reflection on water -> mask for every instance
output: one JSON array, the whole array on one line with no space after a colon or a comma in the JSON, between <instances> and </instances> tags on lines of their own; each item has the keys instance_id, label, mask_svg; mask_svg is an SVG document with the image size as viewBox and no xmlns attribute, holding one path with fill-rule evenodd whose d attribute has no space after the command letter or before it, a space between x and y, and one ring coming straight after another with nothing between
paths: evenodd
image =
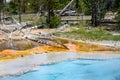
<instances>
[{"instance_id":1,"label":"reflection on water","mask_svg":"<svg viewBox=\"0 0 120 80\"><path fill-rule=\"evenodd\" d=\"M0 51L2 51L6 49L19 50L25 50L33 48L37 46L39 46L39 44L31 41L29 40L17 40L19 41L12 40L8 40L10 41L5 41L0 43Z\"/></svg>"},{"instance_id":2,"label":"reflection on water","mask_svg":"<svg viewBox=\"0 0 120 80\"><path fill-rule=\"evenodd\" d=\"M60 63L55 63L47 65L41 65L37 68L30 72L28 72L24 74L17 76L12 76L0 77L0 80L120 80L120 59L103 60L92 60L88 59L90 60L84 59L79 59L75 60L69 61L58 62Z\"/></svg>"}]
</instances>

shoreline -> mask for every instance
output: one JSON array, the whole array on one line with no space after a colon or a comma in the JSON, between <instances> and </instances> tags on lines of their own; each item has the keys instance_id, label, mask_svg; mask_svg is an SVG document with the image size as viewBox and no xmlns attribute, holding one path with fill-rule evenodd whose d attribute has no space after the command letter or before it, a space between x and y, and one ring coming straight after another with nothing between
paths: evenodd
<instances>
[{"instance_id":1,"label":"shoreline","mask_svg":"<svg viewBox=\"0 0 120 80\"><path fill-rule=\"evenodd\" d=\"M120 54L107 54L99 52L77 52L79 53L75 52L53 52L49 54L48 53L36 54L34 54L34 53L28 56L26 56L22 58L20 57L16 59L12 59L7 61L0 62L0 76L13 76L22 74L28 72L37 68L38 67L40 66L38 65L44 64L48 64L55 63L67 60L82 59L93 59L104 60L113 59L120 58Z\"/></svg>"},{"instance_id":2,"label":"shoreline","mask_svg":"<svg viewBox=\"0 0 120 80\"><path fill-rule=\"evenodd\" d=\"M80 40L71 39L63 37L53 36L53 38L62 39L73 41L87 43L96 45L105 46L117 48L120 48L120 41L116 41L108 40L99 41L93 40L82 40L78 39Z\"/></svg>"}]
</instances>

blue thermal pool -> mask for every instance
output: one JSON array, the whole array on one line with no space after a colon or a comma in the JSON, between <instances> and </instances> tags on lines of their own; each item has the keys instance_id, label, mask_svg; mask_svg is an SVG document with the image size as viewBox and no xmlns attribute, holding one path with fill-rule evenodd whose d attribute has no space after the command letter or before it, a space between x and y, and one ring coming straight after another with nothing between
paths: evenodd
<instances>
[{"instance_id":1,"label":"blue thermal pool","mask_svg":"<svg viewBox=\"0 0 120 80\"><path fill-rule=\"evenodd\" d=\"M78 59L74 60L69 60L56 63L49 64L45 65L41 65L37 68L33 69L33 70L28 72L21 75L13 76L8 76L0 77L0 80L120 80L120 59L114 59L104 60L82 59Z\"/></svg>"}]
</instances>

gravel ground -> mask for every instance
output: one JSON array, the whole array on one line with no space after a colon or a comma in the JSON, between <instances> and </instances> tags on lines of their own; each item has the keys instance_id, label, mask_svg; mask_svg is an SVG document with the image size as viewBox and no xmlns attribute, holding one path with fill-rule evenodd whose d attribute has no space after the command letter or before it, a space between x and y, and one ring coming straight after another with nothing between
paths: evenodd
<instances>
[{"instance_id":1,"label":"gravel ground","mask_svg":"<svg viewBox=\"0 0 120 80\"><path fill-rule=\"evenodd\" d=\"M86 41L86 42L94 44L102 45L107 46L116 47L120 48L120 41Z\"/></svg>"}]
</instances>

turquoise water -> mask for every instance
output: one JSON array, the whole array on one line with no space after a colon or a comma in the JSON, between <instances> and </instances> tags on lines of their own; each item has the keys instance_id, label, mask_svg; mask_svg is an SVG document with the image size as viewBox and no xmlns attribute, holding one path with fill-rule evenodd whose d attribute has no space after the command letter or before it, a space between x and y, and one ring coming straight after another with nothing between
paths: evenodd
<instances>
[{"instance_id":1,"label":"turquoise water","mask_svg":"<svg viewBox=\"0 0 120 80\"><path fill-rule=\"evenodd\" d=\"M92 60L80 59L76 59L78 60L71 60L55 63L45 65L41 65L37 68L36 68L31 71L21 75L15 76L10 76L0 77L0 80L120 80L120 59L101 60L94 60L90 59Z\"/></svg>"}]
</instances>

